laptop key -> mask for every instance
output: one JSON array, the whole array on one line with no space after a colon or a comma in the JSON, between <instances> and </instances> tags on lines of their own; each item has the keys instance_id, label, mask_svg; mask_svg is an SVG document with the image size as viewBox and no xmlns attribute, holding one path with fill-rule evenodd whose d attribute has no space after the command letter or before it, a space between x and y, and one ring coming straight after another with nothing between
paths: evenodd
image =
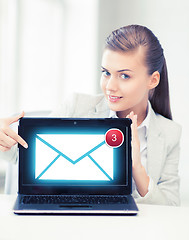
<instances>
[{"instance_id":1,"label":"laptop key","mask_svg":"<svg viewBox=\"0 0 189 240\"><path fill-rule=\"evenodd\" d=\"M21 203L24 204L113 204L117 203L124 204L128 203L127 196L97 196L99 195L91 196L92 195L86 196L80 196L82 195L75 196L71 196L49 195L37 195L33 196L23 196L21 200Z\"/></svg>"}]
</instances>

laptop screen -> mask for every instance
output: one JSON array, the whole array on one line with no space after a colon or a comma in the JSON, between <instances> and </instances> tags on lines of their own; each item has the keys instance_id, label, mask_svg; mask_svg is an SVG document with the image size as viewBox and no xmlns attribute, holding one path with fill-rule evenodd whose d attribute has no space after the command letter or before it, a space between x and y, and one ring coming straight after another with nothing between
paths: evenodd
<instances>
[{"instance_id":1,"label":"laptop screen","mask_svg":"<svg viewBox=\"0 0 189 240\"><path fill-rule=\"evenodd\" d=\"M121 189L125 191L129 189L130 165L129 166L130 150L130 129L131 119L88 119L34 118L21 118L19 125L19 134L25 139L28 144L28 150L19 145L19 192L24 193L29 191L29 194L35 193L44 194L61 194L89 193L94 194L106 192L110 193Z\"/></svg>"}]
</instances>

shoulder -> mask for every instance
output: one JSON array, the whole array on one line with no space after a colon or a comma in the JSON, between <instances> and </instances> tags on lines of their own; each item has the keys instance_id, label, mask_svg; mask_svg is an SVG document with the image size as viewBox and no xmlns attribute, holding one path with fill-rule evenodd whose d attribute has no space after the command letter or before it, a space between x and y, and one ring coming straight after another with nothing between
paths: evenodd
<instances>
[{"instance_id":1,"label":"shoulder","mask_svg":"<svg viewBox=\"0 0 189 240\"><path fill-rule=\"evenodd\" d=\"M156 116L160 125L164 132L169 133L173 133L177 135L180 135L182 130L182 126L178 123L173 120L168 119L161 115L156 113Z\"/></svg>"},{"instance_id":2,"label":"shoulder","mask_svg":"<svg viewBox=\"0 0 189 240\"><path fill-rule=\"evenodd\" d=\"M173 120L168 119L161 115L156 113L156 117L160 130L161 128L161 133L163 134L166 139L166 140L168 143L172 143L173 145L177 144L181 137L182 131L182 126L178 123Z\"/></svg>"},{"instance_id":3,"label":"shoulder","mask_svg":"<svg viewBox=\"0 0 189 240\"><path fill-rule=\"evenodd\" d=\"M91 94L81 93L75 92L72 94L72 98L73 102L78 103L76 104L84 103L88 105L96 105L101 101L104 99L104 95L102 94Z\"/></svg>"},{"instance_id":4,"label":"shoulder","mask_svg":"<svg viewBox=\"0 0 189 240\"><path fill-rule=\"evenodd\" d=\"M91 111L95 109L97 105L99 105L103 106L104 104L104 95L102 94L90 94L74 92L65 97L62 103L61 103L56 107L54 111L52 111L51 116L71 117L84 117L89 113L87 112Z\"/></svg>"},{"instance_id":5,"label":"shoulder","mask_svg":"<svg viewBox=\"0 0 189 240\"><path fill-rule=\"evenodd\" d=\"M92 94L78 93L74 93L75 98L74 102L76 103L72 105L71 109L74 110L69 114L73 117L107 117L108 108L104 94Z\"/></svg>"}]
</instances>

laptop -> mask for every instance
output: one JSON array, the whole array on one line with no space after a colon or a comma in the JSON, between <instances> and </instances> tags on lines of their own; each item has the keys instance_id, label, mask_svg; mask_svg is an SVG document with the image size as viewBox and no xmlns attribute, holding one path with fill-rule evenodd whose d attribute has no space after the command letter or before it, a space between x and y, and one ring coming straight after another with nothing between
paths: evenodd
<instances>
[{"instance_id":1,"label":"laptop","mask_svg":"<svg viewBox=\"0 0 189 240\"><path fill-rule=\"evenodd\" d=\"M17 214L98 214L135 215L139 212L135 201L131 195L132 191L132 169L131 146L131 126L132 120L128 118L121 119L112 118L36 118L23 117L19 120L18 133L28 144L28 150L19 145L19 158L18 169L19 173L18 182L18 195L12 211Z\"/></svg>"}]
</instances>

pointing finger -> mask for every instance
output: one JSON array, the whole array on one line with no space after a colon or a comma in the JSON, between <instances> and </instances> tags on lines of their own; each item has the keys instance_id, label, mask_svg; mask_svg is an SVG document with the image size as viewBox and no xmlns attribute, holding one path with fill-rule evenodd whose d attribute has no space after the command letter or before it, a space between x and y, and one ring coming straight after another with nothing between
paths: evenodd
<instances>
[{"instance_id":1,"label":"pointing finger","mask_svg":"<svg viewBox=\"0 0 189 240\"><path fill-rule=\"evenodd\" d=\"M8 128L4 130L5 133L12 138L17 142L23 146L24 148L28 148L28 145L24 139L22 138L15 132L10 128Z\"/></svg>"}]
</instances>

